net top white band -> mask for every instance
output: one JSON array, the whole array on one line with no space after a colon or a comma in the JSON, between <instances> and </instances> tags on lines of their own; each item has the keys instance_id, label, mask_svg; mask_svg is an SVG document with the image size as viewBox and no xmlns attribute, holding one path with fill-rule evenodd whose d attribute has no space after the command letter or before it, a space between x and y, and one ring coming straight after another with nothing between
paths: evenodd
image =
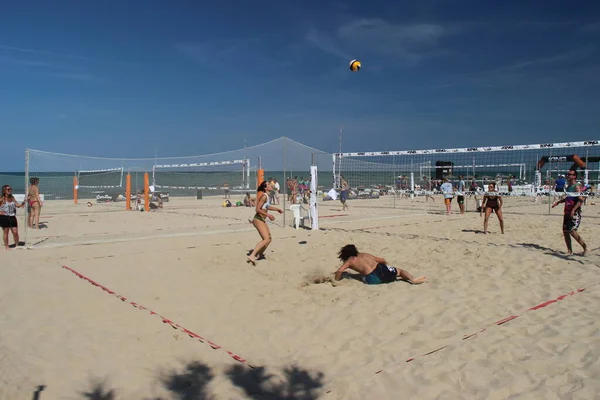
<instances>
[{"instance_id":1,"label":"net top white band","mask_svg":"<svg viewBox=\"0 0 600 400\"><path fill-rule=\"evenodd\" d=\"M231 160L229 161L223 161L209 162L201 163L179 164L169 164L155 165L154 168L186 168L195 167L214 166L223 165L244 164L248 164L250 160Z\"/></svg>"},{"instance_id":2,"label":"net top white band","mask_svg":"<svg viewBox=\"0 0 600 400\"><path fill-rule=\"evenodd\" d=\"M242 186L225 187L221 186L179 186L157 185L153 185L157 188L161 189L182 190L250 190L250 187L248 185Z\"/></svg>"},{"instance_id":3,"label":"net top white band","mask_svg":"<svg viewBox=\"0 0 600 400\"><path fill-rule=\"evenodd\" d=\"M485 196L483 195L492 196L529 196L550 195L560 197L564 196L567 197L588 197L590 192L589 191L581 192L555 192L557 191L527 192L523 191L519 192L498 191L494 192L473 191L453 192L445 192L438 190L430 190L418 189L412 190L408 189L404 190L396 190L392 189L391 192L395 193L404 194L429 195L452 195L453 197L458 196L469 196L473 195L478 196ZM377 191L377 189L370 189L373 191Z\"/></svg>"},{"instance_id":4,"label":"net top white band","mask_svg":"<svg viewBox=\"0 0 600 400\"><path fill-rule=\"evenodd\" d=\"M552 148L566 148L573 147L596 146L600 146L600 140L592 140L590 141L567 142L559 143L536 144L522 145L496 146L486 147L475 147L465 148L443 149L417 150L394 151L364 152L334 153L332 157L349 157L370 156L393 155L435 154L442 153L460 153L483 152L519 150L545 149Z\"/></svg>"},{"instance_id":5,"label":"net top white band","mask_svg":"<svg viewBox=\"0 0 600 400\"><path fill-rule=\"evenodd\" d=\"M78 171L79 174L88 173L95 173L106 172L123 171L123 168L113 168L111 169L107 169L89 170L84 170Z\"/></svg>"}]
</instances>

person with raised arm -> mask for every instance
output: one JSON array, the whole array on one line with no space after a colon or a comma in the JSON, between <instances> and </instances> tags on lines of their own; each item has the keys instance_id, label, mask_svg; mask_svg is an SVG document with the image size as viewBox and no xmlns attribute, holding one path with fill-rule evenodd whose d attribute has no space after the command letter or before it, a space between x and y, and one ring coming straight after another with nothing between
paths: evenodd
<instances>
[{"instance_id":1,"label":"person with raised arm","mask_svg":"<svg viewBox=\"0 0 600 400\"><path fill-rule=\"evenodd\" d=\"M552 204L552 208L556 207L559 203L565 203L564 210L563 223L562 227L564 239L567 247L567 251L569 255L573 255L571 238L573 238L580 244L583 249L582 256L585 256L587 252L587 245L578 233L578 229L580 225L582 216L581 211L581 207L583 203L583 199L581 186L577 182L577 171L572 169L567 172L567 185L565 189L565 196Z\"/></svg>"}]
</instances>

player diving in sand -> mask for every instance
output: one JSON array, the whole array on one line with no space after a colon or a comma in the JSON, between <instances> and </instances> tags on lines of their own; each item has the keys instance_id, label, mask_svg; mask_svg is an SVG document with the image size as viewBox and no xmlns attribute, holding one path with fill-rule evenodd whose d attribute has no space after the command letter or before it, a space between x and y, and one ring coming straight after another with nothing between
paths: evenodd
<instances>
[{"instance_id":1,"label":"player diving in sand","mask_svg":"<svg viewBox=\"0 0 600 400\"><path fill-rule=\"evenodd\" d=\"M342 277L342 273L349 268L361 274L363 282L367 284L378 284L394 282L399 278L412 284L420 284L426 281L427 277L423 277L414 278L411 274L404 270L393 267L387 265L387 261L382 258L374 256L368 253L359 253L354 244L348 244L341 249L338 254L338 258L343 261L343 265L335 272L335 280L339 281Z\"/></svg>"}]
</instances>

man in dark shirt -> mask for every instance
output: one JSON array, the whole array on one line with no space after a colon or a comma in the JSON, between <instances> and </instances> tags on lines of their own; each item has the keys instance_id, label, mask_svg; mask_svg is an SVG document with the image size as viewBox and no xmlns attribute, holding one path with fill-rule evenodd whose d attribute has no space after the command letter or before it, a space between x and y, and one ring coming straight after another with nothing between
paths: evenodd
<instances>
[{"instance_id":1,"label":"man in dark shirt","mask_svg":"<svg viewBox=\"0 0 600 400\"><path fill-rule=\"evenodd\" d=\"M559 175L557 179L556 179L553 191L557 193L561 193L565 192L566 179L565 179L564 175L560 174ZM554 199L552 200L556 201L557 196L555 195Z\"/></svg>"}]
</instances>

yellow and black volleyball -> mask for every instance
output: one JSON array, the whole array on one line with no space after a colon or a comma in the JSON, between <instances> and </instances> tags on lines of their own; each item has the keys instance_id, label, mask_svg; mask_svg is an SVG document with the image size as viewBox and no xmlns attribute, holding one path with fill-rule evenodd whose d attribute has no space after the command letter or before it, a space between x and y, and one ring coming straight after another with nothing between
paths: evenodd
<instances>
[{"instance_id":1,"label":"yellow and black volleyball","mask_svg":"<svg viewBox=\"0 0 600 400\"><path fill-rule=\"evenodd\" d=\"M349 65L349 69L353 72L358 72L361 68L361 63L359 60L353 59L355 60L350 61Z\"/></svg>"}]
</instances>

